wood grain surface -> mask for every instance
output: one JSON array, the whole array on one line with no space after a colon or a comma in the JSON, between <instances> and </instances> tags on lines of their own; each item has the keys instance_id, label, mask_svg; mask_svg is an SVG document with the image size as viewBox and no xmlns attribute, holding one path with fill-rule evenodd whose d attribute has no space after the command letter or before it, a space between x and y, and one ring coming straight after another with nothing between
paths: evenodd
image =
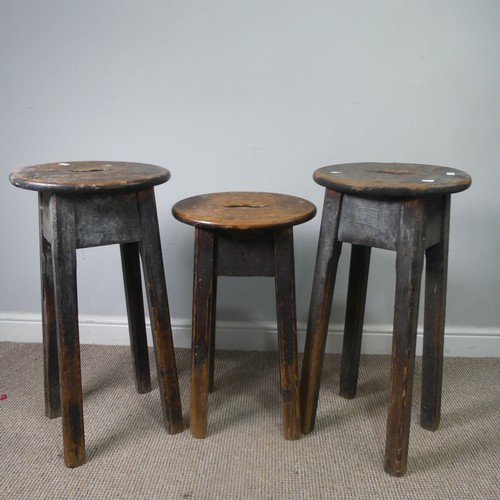
<instances>
[{"instance_id":1,"label":"wood grain surface","mask_svg":"<svg viewBox=\"0 0 500 500\"><path fill-rule=\"evenodd\" d=\"M209 229L251 230L294 226L305 222L313 218L316 212L316 207L310 202L304 199L293 196L283 194L256 192L223 192L200 195L182 200L173 206L172 213L180 221L194 226Z\"/></svg>"},{"instance_id":2,"label":"wood grain surface","mask_svg":"<svg viewBox=\"0 0 500 500\"><path fill-rule=\"evenodd\" d=\"M463 191L471 185L471 177L465 172L451 168L431 165L400 163L351 163L333 165L321 168L314 172L313 177L318 184L340 192L362 195L387 196L421 196L429 194L449 194Z\"/></svg>"},{"instance_id":3,"label":"wood grain surface","mask_svg":"<svg viewBox=\"0 0 500 500\"><path fill-rule=\"evenodd\" d=\"M171 173L165 168L153 165L138 163L103 161L78 161L43 164L26 167L11 173L9 179L14 186L30 190L74 193L112 192L145 189L168 181Z\"/></svg>"}]
</instances>

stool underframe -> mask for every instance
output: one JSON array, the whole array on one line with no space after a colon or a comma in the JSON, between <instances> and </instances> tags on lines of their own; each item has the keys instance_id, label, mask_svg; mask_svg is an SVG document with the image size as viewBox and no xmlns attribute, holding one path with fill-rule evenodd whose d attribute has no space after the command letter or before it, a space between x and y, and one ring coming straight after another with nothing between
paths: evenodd
<instances>
[{"instance_id":1,"label":"stool underframe","mask_svg":"<svg viewBox=\"0 0 500 500\"><path fill-rule=\"evenodd\" d=\"M174 353L154 193L153 187L132 192L78 194L39 191L40 246L44 359L45 414L52 419L62 415L64 454L65 465L75 467L85 463L85 452L77 294L76 249L115 244L120 244L131 343L137 392L143 393L151 390L139 257L141 257L153 336L164 424L170 434L184 430Z\"/></svg>"},{"instance_id":2,"label":"stool underframe","mask_svg":"<svg viewBox=\"0 0 500 500\"><path fill-rule=\"evenodd\" d=\"M356 393L371 246L396 251L396 285L390 387L384 468L389 474L399 476L406 472L408 451L420 287L424 256L426 260L424 336L420 425L425 429L434 430L438 427L440 418L449 233L450 194L414 197L373 198L342 193L326 188L312 292L301 381L301 402L302 432L308 433L314 428L323 360L338 263L343 243L352 243L345 327L341 366L340 395L351 399Z\"/></svg>"},{"instance_id":3,"label":"stool underframe","mask_svg":"<svg viewBox=\"0 0 500 500\"><path fill-rule=\"evenodd\" d=\"M214 388L214 367L217 276L274 276L275 280L279 345L280 389L282 398L283 428L284 437L288 439L296 439L300 438L299 387L295 294L293 239L293 227L262 230L238 231L197 228L195 230L195 267L194 272L192 369L190 401L190 427L192 435L199 438L205 437L207 433L207 417L208 395Z\"/></svg>"}]
</instances>

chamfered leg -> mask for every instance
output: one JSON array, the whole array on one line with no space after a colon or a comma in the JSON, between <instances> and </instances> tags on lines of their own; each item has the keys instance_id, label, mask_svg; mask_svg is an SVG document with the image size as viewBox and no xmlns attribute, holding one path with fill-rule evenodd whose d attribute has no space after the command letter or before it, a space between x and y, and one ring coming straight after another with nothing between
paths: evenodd
<instances>
[{"instance_id":1,"label":"chamfered leg","mask_svg":"<svg viewBox=\"0 0 500 500\"><path fill-rule=\"evenodd\" d=\"M363 325L370 259L371 247L352 244L351 254L345 325L344 332L340 376L340 395L346 399L354 398L356 394L359 368Z\"/></svg>"},{"instance_id":2,"label":"chamfered leg","mask_svg":"<svg viewBox=\"0 0 500 500\"><path fill-rule=\"evenodd\" d=\"M315 421L319 394L320 382L330 315L337 268L342 245L337 239L340 214L341 210L342 194L327 189L325 195L312 289L300 385L300 408L302 433L306 434L312 431Z\"/></svg>"},{"instance_id":3,"label":"chamfered leg","mask_svg":"<svg viewBox=\"0 0 500 500\"><path fill-rule=\"evenodd\" d=\"M54 284L52 247L50 242L46 239L45 234L53 231L47 227L44 232L44 226L49 224L49 219L43 211L48 210L48 205L45 203L49 196L43 194L43 192L39 192L40 253L41 289L42 317L43 346L44 358L44 379L45 413L48 418L55 418L61 416L58 351L57 344L57 330L56 311L54 297Z\"/></svg>"},{"instance_id":4,"label":"chamfered leg","mask_svg":"<svg viewBox=\"0 0 500 500\"><path fill-rule=\"evenodd\" d=\"M442 199L442 214L441 237L440 242L426 250L425 306L424 317L424 333L422 367L422 384L420 424L424 428L430 430L436 430L440 423L444 336L446 300L449 234L450 208L450 195L444 195Z\"/></svg>"},{"instance_id":5,"label":"chamfered leg","mask_svg":"<svg viewBox=\"0 0 500 500\"><path fill-rule=\"evenodd\" d=\"M56 307L61 397L62 426L63 430L64 460L67 467L76 467L85 463L85 448L82 393L78 317L77 292L75 225L75 219L73 203L63 196L53 195L51 200L52 206L53 238L53 259L55 302Z\"/></svg>"},{"instance_id":6,"label":"chamfered leg","mask_svg":"<svg viewBox=\"0 0 500 500\"><path fill-rule=\"evenodd\" d=\"M216 333L216 311L217 289L217 276L216 271L214 268L212 278L212 285L211 316L209 338L209 393L213 392L214 388L215 366L215 355Z\"/></svg>"},{"instance_id":7,"label":"chamfered leg","mask_svg":"<svg viewBox=\"0 0 500 500\"><path fill-rule=\"evenodd\" d=\"M192 352L192 364L190 394L190 433L197 438L204 438L207 433L208 403L210 362L210 331L212 323L212 303L214 279L215 235L213 231L195 228L195 237L194 275L193 298Z\"/></svg>"},{"instance_id":8,"label":"chamfered leg","mask_svg":"<svg viewBox=\"0 0 500 500\"><path fill-rule=\"evenodd\" d=\"M143 237L139 245L145 281L155 353L163 414L166 428L170 434L181 432L184 428L175 357L172 334L165 277L154 193L152 188L137 193Z\"/></svg>"},{"instance_id":9,"label":"chamfered leg","mask_svg":"<svg viewBox=\"0 0 500 500\"><path fill-rule=\"evenodd\" d=\"M423 265L423 198L405 200L402 204L399 231L396 246L396 282L392 355L385 458L384 468L387 473L394 476L402 476L406 473L409 439L416 341L421 276Z\"/></svg>"},{"instance_id":10,"label":"chamfered leg","mask_svg":"<svg viewBox=\"0 0 500 500\"><path fill-rule=\"evenodd\" d=\"M299 371L298 366L297 339L296 310L293 239L293 228L275 230L275 279L279 348L280 378L280 387L282 399L283 425L283 434L286 439L300 439Z\"/></svg>"},{"instance_id":11,"label":"chamfered leg","mask_svg":"<svg viewBox=\"0 0 500 500\"><path fill-rule=\"evenodd\" d=\"M141 394L146 393L151 391L151 382L149 366L149 360L144 310L139 251L139 246L137 242L120 244L123 277L124 282L131 348L135 374L135 380L137 392Z\"/></svg>"}]
</instances>

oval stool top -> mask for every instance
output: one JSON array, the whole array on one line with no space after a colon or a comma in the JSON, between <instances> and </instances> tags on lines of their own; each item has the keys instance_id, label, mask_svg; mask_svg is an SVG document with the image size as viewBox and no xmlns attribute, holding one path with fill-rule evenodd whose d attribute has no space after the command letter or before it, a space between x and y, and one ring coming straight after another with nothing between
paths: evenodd
<instances>
[{"instance_id":1,"label":"oval stool top","mask_svg":"<svg viewBox=\"0 0 500 500\"><path fill-rule=\"evenodd\" d=\"M138 163L103 161L78 161L33 165L10 173L9 180L14 186L26 189L40 191L49 191L61 193L89 193L96 192L140 190L166 182L170 177L170 172L165 168L153 165Z\"/></svg>"},{"instance_id":2,"label":"oval stool top","mask_svg":"<svg viewBox=\"0 0 500 500\"><path fill-rule=\"evenodd\" d=\"M350 163L328 166L316 170L313 175L315 182L329 189L337 191L368 196L372 195L393 197L404 196L421 196L429 194L449 194L459 192L468 188L471 183L471 177L466 173L456 169L438 166L419 164L395 163Z\"/></svg>"},{"instance_id":3,"label":"oval stool top","mask_svg":"<svg viewBox=\"0 0 500 500\"><path fill-rule=\"evenodd\" d=\"M313 218L316 213L315 205L304 199L290 195L259 192L222 192L201 195L181 200L173 206L172 213L180 221L200 228L234 230L267 229L281 227L288 227L303 223Z\"/></svg>"}]
</instances>

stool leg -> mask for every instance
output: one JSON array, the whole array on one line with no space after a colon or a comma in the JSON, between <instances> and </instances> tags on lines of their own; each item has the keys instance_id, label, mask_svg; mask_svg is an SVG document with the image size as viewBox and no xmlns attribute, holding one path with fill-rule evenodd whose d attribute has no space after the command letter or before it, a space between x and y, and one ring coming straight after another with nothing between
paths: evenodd
<instances>
[{"instance_id":1,"label":"stool leg","mask_svg":"<svg viewBox=\"0 0 500 500\"><path fill-rule=\"evenodd\" d=\"M372 248L353 244L351 252L345 326L344 332L340 376L340 395L345 398L350 399L355 397L357 388L363 324L365 308L371 249Z\"/></svg>"},{"instance_id":2,"label":"stool leg","mask_svg":"<svg viewBox=\"0 0 500 500\"><path fill-rule=\"evenodd\" d=\"M434 431L438 428L440 420L444 338L448 257L450 208L450 195L443 196L441 241L426 250L425 308L424 321L424 334L422 368L422 386L420 424L423 428Z\"/></svg>"},{"instance_id":3,"label":"stool leg","mask_svg":"<svg viewBox=\"0 0 500 500\"><path fill-rule=\"evenodd\" d=\"M45 413L48 418L55 418L61 416L59 369L57 343L57 329L56 312L54 298L54 279L52 261L52 250L51 245L44 236L43 225L44 225L42 192L39 193L40 209L40 258L41 280L42 323L44 355L44 379Z\"/></svg>"},{"instance_id":4,"label":"stool leg","mask_svg":"<svg viewBox=\"0 0 500 500\"><path fill-rule=\"evenodd\" d=\"M134 366L136 389L138 393L143 394L151 391L151 385L147 339L146 331L141 278L139 251L139 247L137 242L120 244L121 258L126 300L130 340Z\"/></svg>"},{"instance_id":5,"label":"stool leg","mask_svg":"<svg viewBox=\"0 0 500 500\"><path fill-rule=\"evenodd\" d=\"M53 263L59 361L64 456L64 460L67 467L76 467L85 463L85 450L80 355L78 323L75 226L74 212L72 203L62 197L53 195L52 200L53 238Z\"/></svg>"},{"instance_id":6,"label":"stool leg","mask_svg":"<svg viewBox=\"0 0 500 500\"><path fill-rule=\"evenodd\" d=\"M212 296L211 317L209 337L209 393L212 393L214 389L215 357L216 331L216 308L217 286L217 275L215 270L212 277Z\"/></svg>"},{"instance_id":7,"label":"stool leg","mask_svg":"<svg viewBox=\"0 0 500 500\"><path fill-rule=\"evenodd\" d=\"M211 231L195 228L195 237L194 279L193 296L192 356L192 365L190 395L190 433L197 438L204 438L207 433L207 425L209 382L210 347L211 343L209 336L211 331L213 309L212 305L214 277L214 262L215 234Z\"/></svg>"},{"instance_id":8,"label":"stool leg","mask_svg":"<svg viewBox=\"0 0 500 500\"><path fill-rule=\"evenodd\" d=\"M302 433L306 434L312 431L315 422L319 393L321 375L327 334L338 262L343 244L337 240L342 198L342 194L326 189L316 260L311 297L303 362L300 385L300 408Z\"/></svg>"},{"instance_id":9,"label":"stool leg","mask_svg":"<svg viewBox=\"0 0 500 500\"><path fill-rule=\"evenodd\" d=\"M422 198L405 201L402 205L399 231L396 247L396 282L390 389L387 428L385 459L384 471L394 476L402 476L406 473L410 425L416 339L418 315L420 286L423 263L423 222Z\"/></svg>"},{"instance_id":10,"label":"stool leg","mask_svg":"<svg viewBox=\"0 0 500 500\"><path fill-rule=\"evenodd\" d=\"M298 366L297 339L296 310L293 240L293 228L288 228L275 231L275 278L279 345L280 373L280 387L282 399L283 425L284 424L283 432L285 439L300 439L300 433L299 371Z\"/></svg>"},{"instance_id":11,"label":"stool leg","mask_svg":"<svg viewBox=\"0 0 500 500\"><path fill-rule=\"evenodd\" d=\"M150 317L155 353L162 408L165 425L170 434L181 432L184 428L172 335L164 268L163 263L155 200L153 188L137 193L142 226L143 238L139 245L149 306Z\"/></svg>"}]
</instances>

